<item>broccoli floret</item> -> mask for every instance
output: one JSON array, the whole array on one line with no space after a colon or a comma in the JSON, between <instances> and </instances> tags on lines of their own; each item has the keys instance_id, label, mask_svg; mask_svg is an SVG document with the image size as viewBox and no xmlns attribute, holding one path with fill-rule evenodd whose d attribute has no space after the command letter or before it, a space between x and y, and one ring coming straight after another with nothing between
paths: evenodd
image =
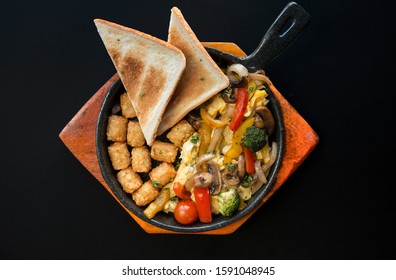
<instances>
[{"instance_id":1,"label":"broccoli floret","mask_svg":"<svg viewBox=\"0 0 396 280\"><path fill-rule=\"evenodd\" d=\"M252 126L247 128L243 136L241 143L252 152L256 152L263 148L266 144L268 141L268 135L266 130L265 129L261 129L254 126Z\"/></svg>"},{"instance_id":2,"label":"broccoli floret","mask_svg":"<svg viewBox=\"0 0 396 280\"><path fill-rule=\"evenodd\" d=\"M211 204L212 212L217 214L219 213L223 215L224 216L230 216L238 209L240 202L240 198L235 188L230 188L229 190L221 192L218 194L211 197Z\"/></svg>"}]
</instances>

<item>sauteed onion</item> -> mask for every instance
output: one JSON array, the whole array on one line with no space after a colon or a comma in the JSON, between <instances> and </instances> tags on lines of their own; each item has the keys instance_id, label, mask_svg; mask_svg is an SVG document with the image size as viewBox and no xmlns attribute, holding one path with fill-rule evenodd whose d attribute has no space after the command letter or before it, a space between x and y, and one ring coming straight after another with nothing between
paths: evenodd
<instances>
[{"instance_id":1,"label":"sauteed onion","mask_svg":"<svg viewBox=\"0 0 396 280\"><path fill-rule=\"evenodd\" d=\"M265 74L263 70L260 70L253 73L248 73L248 76L249 80L253 80L261 82L263 82L268 85L272 85L272 83L268 77Z\"/></svg>"},{"instance_id":2,"label":"sauteed onion","mask_svg":"<svg viewBox=\"0 0 396 280\"><path fill-rule=\"evenodd\" d=\"M241 64L232 64L227 68L227 72L226 73L231 82L234 83L238 82L244 77L248 77L249 74L247 68L245 67Z\"/></svg>"}]
</instances>

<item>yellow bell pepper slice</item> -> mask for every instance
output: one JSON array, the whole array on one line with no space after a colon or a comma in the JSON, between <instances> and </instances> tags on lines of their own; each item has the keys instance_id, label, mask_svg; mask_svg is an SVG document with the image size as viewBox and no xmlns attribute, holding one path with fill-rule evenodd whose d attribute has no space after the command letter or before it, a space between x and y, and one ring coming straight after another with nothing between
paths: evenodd
<instances>
[{"instance_id":1,"label":"yellow bell pepper slice","mask_svg":"<svg viewBox=\"0 0 396 280\"><path fill-rule=\"evenodd\" d=\"M201 108L200 111L201 116L204 122L211 126L211 127L215 127L215 128L224 126L228 124L229 120L226 119L220 120L212 118L207 112L208 111L204 108Z\"/></svg>"},{"instance_id":2,"label":"yellow bell pepper slice","mask_svg":"<svg viewBox=\"0 0 396 280\"><path fill-rule=\"evenodd\" d=\"M226 153L224 157L224 163L229 163L233 159L237 158L241 154L243 150L241 145L241 141L244 134L247 128L253 125L254 121L254 117L250 117L244 121L234 133L232 143L230 148Z\"/></svg>"},{"instance_id":3,"label":"yellow bell pepper slice","mask_svg":"<svg viewBox=\"0 0 396 280\"><path fill-rule=\"evenodd\" d=\"M199 156L200 156L207 153L208 148L211 141L211 137L212 129L210 125L205 122L203 122L198 130L200 142L199 151Z\"/></svg>"}]
</instances>

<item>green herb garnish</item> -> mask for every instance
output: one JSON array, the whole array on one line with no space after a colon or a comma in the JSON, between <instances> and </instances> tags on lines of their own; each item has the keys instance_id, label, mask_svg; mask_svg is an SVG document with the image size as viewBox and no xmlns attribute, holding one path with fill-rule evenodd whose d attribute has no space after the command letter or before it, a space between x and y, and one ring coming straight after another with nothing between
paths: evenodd
<instances>
[{"instance_id":1,"label":"green herb garnish","mask_svg":"<svg viewBox=\"0 0 396 280\"><path fill-rule=\"evenodd\" d=\"M231 171L235 168L236 164L234 163L226 163L225 165L226 169Z\"/></svg>"},{"instance_id":2,"label":"green herb garnish","mask_svg":"<svg viewBox=\"0 0 396 280\"><path fill-rule=\"evenodd\" d=\"M227 87L221 94L221 96L229 98L231 98L232 93L232 89L231 86Z\"/></svg>"},{"instance_id":3,"label":"green herb garnish","mask_svg":"<svg viewBox=\"0 0 396 280\"><path fill-rule=\"evenodd\" d=\"M191 136L191 141L193 144L197 144L199 141L199 135L197 134L195 134Z\"/></svg>"},{"instance_id":4,"label":"green herb garnish","mask_svg":"<svg viewBox=\"0 0 396 280\"><path fill-rule=\"evenodd\" d=\"M244 179L242 182L242 186L245 187L249 187L252 182L253 182L254 178L252 174L248 174Z\"/></svg>"},{"instance_id":5,"label":"green herb garnish","mask_svg":"<svg viewBox=\"0 0 396 280\"><path fill-rule=\"evenodd\" d=\"M158 188L160 185L160 183L154 180L153 179L152 184L154 188Z\"/></svg>"}]
</instances>

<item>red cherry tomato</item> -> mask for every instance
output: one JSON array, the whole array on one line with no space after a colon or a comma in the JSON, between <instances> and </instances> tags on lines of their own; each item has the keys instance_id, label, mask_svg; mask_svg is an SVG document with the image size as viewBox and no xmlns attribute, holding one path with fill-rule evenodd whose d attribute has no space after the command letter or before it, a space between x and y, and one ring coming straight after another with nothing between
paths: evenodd
<instances>
[{"instance_id":1,"label":"red cherry tomato","mask_svg":"<svg viewBox=\"0 0 396 280\"><path fill-rule=\"evenodd\" d=\"M190 199L191 197L191 193L189 191L185 190L185 188L182 184L178 182L174 182L173 187L173 189L177 196L181 199Z\"/></svg>"},{"instance_id":2,"label":"red cherry tomato","mask_svg":"<svg viewBox=\"0 0 396 280\"><path fill-rule=\"evenodd\" d=\"M195 202L189 199L187 199L179 202L176 206L174 212L174 216L176 220L180 223L185 225L190 224L194 222L198 219L198 211Z\"/></svg>"}]
</instances>

